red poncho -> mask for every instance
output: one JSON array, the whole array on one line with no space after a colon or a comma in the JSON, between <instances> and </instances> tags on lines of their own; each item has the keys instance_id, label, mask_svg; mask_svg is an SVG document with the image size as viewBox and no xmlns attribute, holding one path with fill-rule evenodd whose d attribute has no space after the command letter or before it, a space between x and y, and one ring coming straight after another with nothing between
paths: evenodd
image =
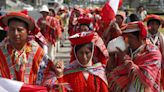
<instances>
[{"instance_id":1,"label":"red poncho","mask_svg":"<svg viewBox=\"0 0 164 92\"><path fill-rule=\"evenodd\" d=\"M119 65L110 72L108 76L109 87L110 91L115 92L120 92L124 91L126 92L129 90L129 86L133 86L135 88L136 92L147 92L145 91L147 87L149 88L149 92L159 92L160 88L161 67L160 68L161 62L161 54L159 50L155 47L151 45L145 45L141 50L140 48L139 53L135 54L136 55L134 59L132 60L125 60L130 62L128 63L123 63ZM130 64L132 65L129 65Z\"/></svg>"}]
</instances>

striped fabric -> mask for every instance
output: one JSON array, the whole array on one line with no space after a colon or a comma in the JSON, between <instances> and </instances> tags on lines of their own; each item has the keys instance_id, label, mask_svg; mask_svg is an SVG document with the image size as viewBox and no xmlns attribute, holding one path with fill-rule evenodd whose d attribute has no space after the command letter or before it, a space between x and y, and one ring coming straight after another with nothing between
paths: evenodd
<instances>
[{"instance_id":1,"label":"striped fabric","mask_svg":"<svg viewBox=\"0 0 164 92\"><path fill-rule=\"evenodd\" d=\"M147 45L140 49L144 49L140 51L134 59L133 61L131 60L126 60L127 62L129 61L129 63L127 64L124 63L118 66L110 73L108 77L109 87L110 91L115 92L128 92L130 86L134 87L135 91L136 92L159 92L160 88L160 84L161 70L161 54L159 50L155 47L151 45ZM148 90L150 91L147 91Z\"/></svg>"},{"instance_id":2,"label":"striped fabric","mask_svg":"<svg viewBox=\"0 0 164 92\"><path fill-rule=\"evenodd\" d=\"M162 67L161 65L162 69L162 74L161 79L162 89L161 87L162 92L164 92L164 47L163 49L164 45L164 37L163 33L160 32L159 38L160 42L160 48L162 55Z\"/></svg>"},{"instance_id":3,"label":"striped fabric","mask_svg":"<svg viewBox=\"0 0 164 92\"><path fill-rule=\"evenodd\" d=\"M49 67L53 65L53 64L44 53L43 49L34 41L29 41L27 44L25 52L26 54L27 62L25 63L19 64L15 62L14 54L14 50L11 46L7 44L3 46L0 47L0 72L2 77L7 78L24 82L28 84L36 84L40 85L43 80L44 74L44 72L48 72L49 71ZM22 67L23 65L23 68L19 68L17 67ZM18 57L21 58L23 57ZM22 60L24 59L19 59Z\"/></svg>"},{"instance_id":4,"label":"striped fabric","mask_svg":"<svg viewBox=\"0 0 164 92\"><path fill-rule=\"evenodd\" d=\"M59 21L55 18L50 16L47 16L46 19L47 26L48 25L52 26L50 27L46 26L46 29L41 29L41 32L46 39L50 42L54 44L56 43L54 42L58 39L55 38L60 38L62 34L62 33ZM38 21L37 23L40 28L41 22L43 20L42 16Z\"/></svg>"}]
</instances>

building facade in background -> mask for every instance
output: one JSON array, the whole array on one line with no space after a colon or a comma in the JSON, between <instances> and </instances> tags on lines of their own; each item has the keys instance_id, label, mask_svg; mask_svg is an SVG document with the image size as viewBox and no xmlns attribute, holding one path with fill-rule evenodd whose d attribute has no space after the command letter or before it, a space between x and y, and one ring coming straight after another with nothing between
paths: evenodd
<instances>
[{"instance_id":1,"label":"building facade in background","mask_svg":"<svg viewBox=\"0 0 164 92\"><path fill-rule=\"evenodd\" d=\"M27 4L28 5L30 5L35 8L39 8L41 5L46 4L50 7L54 7L54 8L59 5L63 3L66 0L0 0L0 8L9 9L7 8L16 9L22 9L23 6ZM123 0L123 7L127 8L125 9L131 8L135 8L141 5L145 7L149 10L155 11L164 12L164 0ZM95 5L104 5L104 3L108 0L68 0L71 2L67 4L71 6L77 5L81 5L82 7L91 6L91 7Z\"/></svg>"},{"instance_id":2,"label":"building facade in background","mask_svg":"<svg viewBox=\"0 0 164 92\"><path fill-rule=\"evenodd\" d=\"M24 3L32 5L34 7L41 7L39 6L43 5L43 0L22 0Z\"/></svg>"}]
</instances>

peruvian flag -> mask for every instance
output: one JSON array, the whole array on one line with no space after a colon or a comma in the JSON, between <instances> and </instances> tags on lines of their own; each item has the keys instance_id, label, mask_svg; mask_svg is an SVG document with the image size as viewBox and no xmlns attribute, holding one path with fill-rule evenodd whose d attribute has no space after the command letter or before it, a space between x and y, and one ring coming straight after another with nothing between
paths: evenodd
<instances>
[{"instance_id":1,"label":"peruvian flag","mask_svg":"<svg viewBox=\"0 0 164 92\"><path fill-rule=\"evenodd\" d=\"M0 78L0 92L48 92L46 87L44 87L33 85L23 84L25 83L13 80L2 78Z\"/></svg>"},{"instance_id":2,"label":"peruvian flag","mask_svg":"<svg viewBox=\"0 0 164 92\"><path fill-rule=\"evenodd\" d=\"M107 24L109 24L111 20L115 19L115 16L118 10L118 8L122 6L122 0L109 0L109 1L105 3L104 8L103 6L101 14L102 20L103 21Z\"/></svg>"}]
</instances>

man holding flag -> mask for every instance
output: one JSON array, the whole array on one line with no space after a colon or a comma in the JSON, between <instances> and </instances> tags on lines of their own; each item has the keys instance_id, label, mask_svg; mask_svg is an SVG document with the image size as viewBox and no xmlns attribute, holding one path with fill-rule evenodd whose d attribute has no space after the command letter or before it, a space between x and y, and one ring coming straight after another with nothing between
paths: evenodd
<instances>
[{"instance_id":1,"label":"man holding flag","mask_svg":"<svg viewBox=\"0 0 164 92\"><path fill-rule=\"evenodd\" d=\"M117 31L112 34L116 36L120 34L120 32L115 30L119 30L117 29L119 28L120 31L120 29L118 26L117 28L118 23L117 25L115 18L117 14L118 8L120 8L122 4L122 0L108 0L105 4L103 8L102 9L101 14L100 12L101 19L101 23L98 25L100 26L99 33L100 36L104 38L102 39L106 39L103 41L107 40L106 35L109 33L107 32L113 28L113 26L115 26L114 29L114 31ZM111 33L113 33L112 31ZM110 38L112 38L111 36Z\"/></svg>"},{"instance_id":2,"label":"man holding flag","mask_svg":"<svg viewBox=\"0 0 164 92\"><path fill-rule=\"evenodd\" d=\"M102 19L103 22L104 20L104 23L108 25L114 18L115 20L115 17L117 13L119 6L120 8L122 4L122 0L108 0L108 2L106 2L106 3L102 9L101 15Z\"/></svg>"}]
</instances>

